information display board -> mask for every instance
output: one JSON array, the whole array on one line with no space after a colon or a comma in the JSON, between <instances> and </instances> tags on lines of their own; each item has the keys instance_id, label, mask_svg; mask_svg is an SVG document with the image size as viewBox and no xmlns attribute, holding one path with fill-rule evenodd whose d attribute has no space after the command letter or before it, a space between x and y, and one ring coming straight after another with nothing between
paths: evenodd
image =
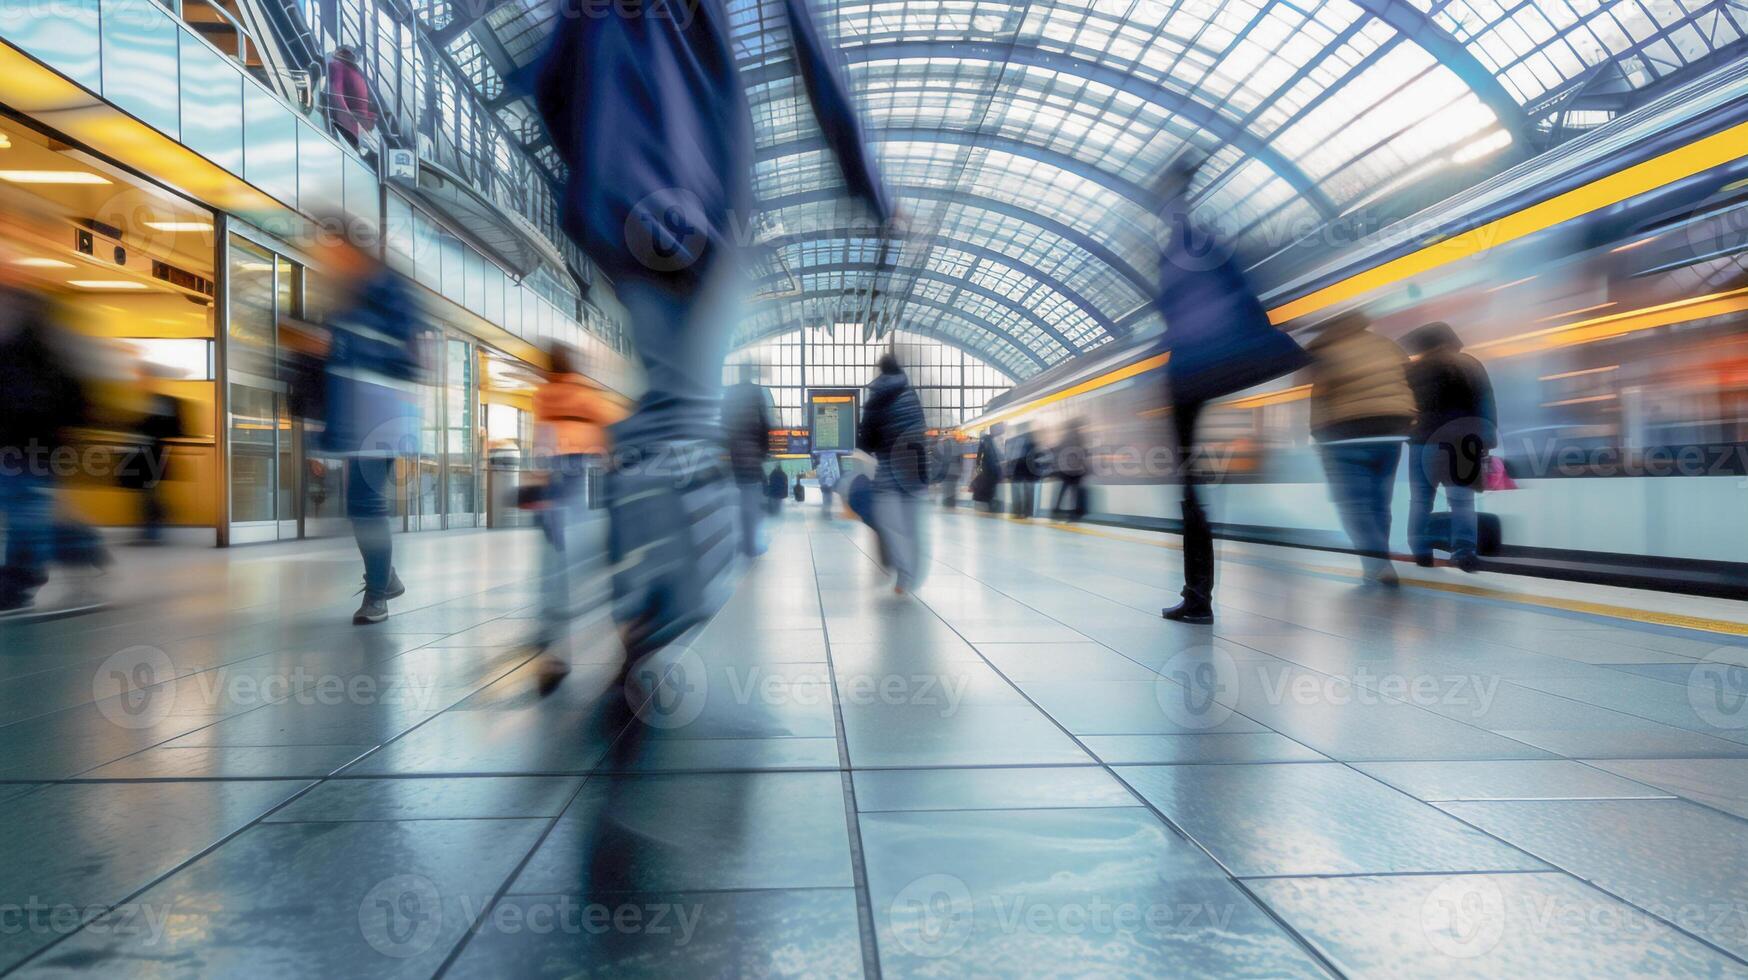
<instances>
[{"instance_id":1,"label":"information display board","mask_svg":"<svg viewBox=\"0 0 1748 980\"><path fill-rule=\"evenodd\" d=\"M857 422L858 392L854 390L815 390L808 393L808 404L812 447L815 452L832 451L842 453L852 452L855 448Z\"/></svg>"}]
</instances>

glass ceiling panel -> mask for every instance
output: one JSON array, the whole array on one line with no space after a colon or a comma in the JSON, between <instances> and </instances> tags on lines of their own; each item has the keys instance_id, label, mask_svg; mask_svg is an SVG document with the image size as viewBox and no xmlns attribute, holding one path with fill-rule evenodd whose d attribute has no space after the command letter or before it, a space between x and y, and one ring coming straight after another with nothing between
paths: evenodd
<instances>
[{"instance_id":1,"label":"glass ceiling panel","mask_svg":"<svg viewBox=\"0 0 1748 980\"><path fill-rule=\"evenodd\" d=\"M1643 88L1693 66L1748 35L1748 5L1721 0L1262 0L814 0L823 29L843 49L848 78L890 182L930 194L901 202L936 237L901 250L910 268L961 277L1008 303L966 304L947 329L962 331L981 316L1010 335L991 347L1023 343L1039 358L1058 358L1112 339L1101 323L1130 322L1147 301L1133 270L1150 270L1157 225L1151 188L1168 162L1190 149L1209 160L1194 189L1199 214L1235 235L1244 254L1267 254L1327 221L1430 176L1478 181L1524 153L1547 107L1610 67L1612 87ZM726 0L733 49L748 77L748 95L761 157L754 184L760 201L809 196L765 219L791 236L842 227L852 212L821 199L843 184L791 72L789 31L780 0ZM554 20L558 0L505 0L471 29L491 34L490 46L464 34L450 44L451 55L489 99L504 85L498 73L537 57ZM873 240L840 238L790 248L796 269L865 261ZM420 0L421 17L434 29L465 13L447 0ZM1016 304L1056 330L1069 345L1008 319ZM495 106L511 129L527 133L525 105ZM1566 116L1569 127L1607 119L1579 108ZM897 293L939 292L933 279ZM951 240L975 245L978 253L952 250Z\"/></svg>"}]
</instances>

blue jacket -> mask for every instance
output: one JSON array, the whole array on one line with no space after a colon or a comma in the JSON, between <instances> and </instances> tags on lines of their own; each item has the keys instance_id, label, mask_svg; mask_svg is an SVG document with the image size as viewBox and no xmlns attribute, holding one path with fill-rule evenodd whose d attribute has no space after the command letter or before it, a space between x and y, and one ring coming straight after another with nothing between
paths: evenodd
<instances>
[{"instance_id":1,"label":"blue jacket","mask_svg":"<svg viewBox=\"0 0 1748 980\"><path fill-rule=\"evenodd\" d=\"M1165 346L1172 352L1166 370L1173 401L1182 405L1222 397L1295 371L1309 363L1307 357L1293 340L1274 328L1231 250L1208 229L1195 226L1184 199L1171 201L1163 215L1168 227L1159 267L1159 290L1155 304L1166 322Z\"/></svg>"},{"instance_id":2,"label":"blue jacket","mask_svg":"<svg viewBox=\"0 0 1748 980\"><path fill-rule=\"evenodd\" d=\"M683 289L702 281L751 218L752 133L749 111L731 47L725 0L645 0L639 15L561 16L550 48L535 70L534 96L559 153L570 169L561 210L566 230L611 279L652 281ZM837 152L850 193L868 202L881 220L891 217L890 205L869 155L847 91L804 0L783 0L798 70L827 141Z\"/></svg>"},{"instance_id":3,"label":"blue jacket","mask_svg":"<svg viewBox=\"0 0 1748 980\"><path fill-rule=\"evenodd\" d=\"M326 423L322 438L322 449L338 455L410 455L417 452L421 420L413 392L424 375L419 355L419 337L424 330L416 303L401 278L385 268L365 283L354 306L331 321L332 340L324 374Z\"/></svg>"}]
</instances>

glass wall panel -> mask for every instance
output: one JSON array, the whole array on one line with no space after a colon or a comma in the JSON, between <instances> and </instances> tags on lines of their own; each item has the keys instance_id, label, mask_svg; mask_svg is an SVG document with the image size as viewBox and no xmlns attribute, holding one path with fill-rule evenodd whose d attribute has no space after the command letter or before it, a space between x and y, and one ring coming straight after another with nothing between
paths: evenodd
<instances>
[{"instance_id":1,"label":"glass wall panel","mask_svg":"<svg viewBox=\"0 0 1748 980\"><path fill-rule=\"evenodd\" d=\"M465 264L466 246L455 236L439 231L442 267L441 293L447 298L459 304L463 302L466 273Z\"/></svg>"},{"instance_id":2,"label":"glass wall panel","mask_svg":"<svg viewBox=\"0 0 1748 980\"><path fill-rule=\"evenodd\" d=\"M278 417L275 392L262 387L234 382L229 385L231 505L231 520L235 523L270 521L275 519L277 512L277 437Z\"/></svg>"},{"instance_id":3,"label":"glass wall panel","mask_svg":"<svg viewBox=\"0 0 1748 980\"><path fill-rule=\"evenodd\" d=\"M469 343L451 338L447 341L445 427L445 452L447 471L447 509L451 526L465 525L469 521L455 519L474 513L475 490L474 419L475 394L473 353Z\"/></svg>"},{"instance_id":4,"label":"glass wall panel","mask_svg":"<svg viewBox=\"0 0 1748 980\"><path fill-rule=\"evenodd\" d=\"M243 76L233 63L188 33L181 34L181 142L239 177L244 173L243 132Z\"/></svg>"},{"instance_id":5,"label":"glass wall panel","mask_svg":"<svg viewBox=\"0 0 1748 980\"><path fill-rule=\"evenodd\" d=\"M298 123L298 206L307 213L318 214L340 211L345 204L342 164L342 153L338 147L324 138L310 125Z\"/></svg>"},{"instance_id":6,"label":"glass wall panel","mask_svg":"<svg viewBox=\"0 0 1748 980\"><path fill-rule=\"evenodd\" d=\"M245 180L284 203L293 206L297 205L298 123L292 112L253 80L244 79L244 114Z\"/></svg>"},{"instance_id":7,"label":"glass wall panel","mask_svg":"<svg viewBox=\"0 0 1748 980\"><path fill-rule=\"evenodd\" d=\"M344 174L344 210L352 217L362 222L365 228L373 232L377 231L381 220L380 186L375 176L366 165L349 155L342 154Z\"/></svg>"},{"instance_id":8,"label":"glass wall panel","mask_svg":"<svg viewBox=\"0 0 1748 980\"><path fill-rule=\"evenodd\" d=\"M472 249L464 247L464 267L463 306L476 313L481 313L484 308L484 298L485 262L482 256Z\"/></svg>"},{"instance_id":9,"label":"glass wall panel","mask_svg":"<svg viewBox=\"0 0 1748 980\"><path fill-rule=\"evenodd\" d=\"M421 212L414 210L414 260L418 282L430 289L440 291L443 279L442 252L438 229L433 221Z\"/></svg>"},{"instance_id":10,"label":"glass wall panel","mask_svg":"<svg viewBox=\"0 0 1748 980\"><path fill-rule=\"evenodd\" d=\"M43 16L42 0L0 0L0 33L12 44L87 88L97 92L102 86L102 74L98 0L65 0L55 5L55 16Z\"/></svg>"},{"instance_id":11,"label":"glass wall panel","mask_svg":"<svg viewBox=\"0 0 1748 980\"><path fill-rule=\"evenodd\" d=\"M230 306L228 361L230 370L268 379L274 376L273 352L277 333L275 255L239 239L232 239L229 275Z\"/></svg>"},{"instance_id":12,"label":"glass wall panel","mask_svg":"<svg viewBox=\"0 0 1748 980\"><path fill-rule=\"evenodd\" d=\"M154 0L103 0L101 21L103 94L107 100L169 136L180 137L180 111L178 57L180 32L173 16Z\"/></svg>"},{"instance_id":13,"label":"glass wall panel","mask_svg":"<svg viewBox=\"0 0 1748 980\"><path fill-rule=\"evenodd\" d=\"M282 521L294 521L298 518L296 507L299 496L296 483L300 467L296 455L297 450L287 393L281 390L276 399L277 468L278 486L276 517ZM303 317L301 269L282 257L276 257L276 292L278 317Z\"/></svg>"},{"instance_id":14,"label":"glass wall panel","mask_svg":"<svg viewBox=\"0 0 1748 980\"><path fill-rule=\"evenodd\" d=\"M408 277L416 277L416 265L415 220L411 205L397 194L384 194L385 230L386 260L390 267Z\"/></svg>"}]
</instances>

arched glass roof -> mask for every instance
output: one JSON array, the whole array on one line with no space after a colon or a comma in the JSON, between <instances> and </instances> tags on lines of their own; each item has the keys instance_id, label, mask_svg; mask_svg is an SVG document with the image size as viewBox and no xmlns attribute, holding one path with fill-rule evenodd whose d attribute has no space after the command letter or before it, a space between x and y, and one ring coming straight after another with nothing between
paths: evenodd
<instances>
[{"instance_id":1,"label":"arched glass roof","mask_svg":"<svg viewBox=\"0 0 1748 980\"><path fill-rule=\"evenodd\" d=\"M795 77L781 0L726 0L759 143L756 183L767 250L758 263L760 304L739 339L808 321L868 317L964 345L1019 377L1131 333L1161 328L1147 303L1159 220L1151 186L1170 159L1191 148L1210 159L1195 193L1203 213L1234 233L1247 253L1265 256L1318 227L1432 178L1440 185L1478 180L1545 147L1558 129L1598 122L1676 77L1742 51L1748 8L1725 0L814 0L824 29L839 45L874 148L918 235L888 250L892 273L879 274L879 243L842 200L842 184ZM506 118L523 127L528 115L496 78L535 57L559 0L490 0L460 28L440 17L446 41Z\"/></svg>"}]
</instances>

